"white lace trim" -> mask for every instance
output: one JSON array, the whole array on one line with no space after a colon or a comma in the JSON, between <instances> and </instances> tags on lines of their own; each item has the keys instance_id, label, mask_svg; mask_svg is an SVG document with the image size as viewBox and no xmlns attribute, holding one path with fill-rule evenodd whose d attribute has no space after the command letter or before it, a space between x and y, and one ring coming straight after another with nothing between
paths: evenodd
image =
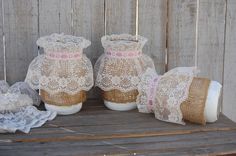
<instances>
[{"instance_id":1,"label":"white lace trim","mask_svg":"<svg viewBox=\"0 0 236 156\"><path fill-rule=\"evenodd\" d=\"M8 93L4 94L0 94L0 112L12 111L16 111L22 107L26 106L33 105L33 102L31 98L27 95L21 94Z\"/></svg>"},{"instance_id":2,"label":"white lace trim","mask_svg":"<svg viewBox=\"0 0 236 156\"><path fill-rule=\"evenodd\" d=\"M37 89L42 89L47 91L51 93L65 92L69 94L75 94L81 91L82 90L87 91L92 88L94 82L93 77L93 70L92 65L89 59L84 55L82 55L81 59L75 60L66 61L54 60L47 59L44 55L44 54L35 58L31 63L29 67L27 75L25 80L32 88Z\"/></svg>"},{"instance_id":3,"label":"white lace trim","mask_svg":"<svg viewBox=\"0 0 236 156\"><path fill-rule=\"evenodd\" d=\"M38 93L34 90L25 82L17 82L11 86L8 90L8 93L21 94L28 95L33 101L33 105L38 106L40 105L41 101L41 99Z\"/></svg>"},{"instance_id":4,"label":"white lace trim","mask_svg":"<svg viewBox=\"0 0 236 156\"><path fill-rule=\"evenodd\" d=\"M63 33L61 34L54 33L49 36L40 37L37 41L37 45L45 49L43 50L46 51L52 51L59 52L63 51L72 52L77 52L82 50L83 49L88 47L91 43L90 41L82 37L78 37L70 35L64 35Z\"/></svg>"},{"instance_id":5,"label":"white lace trim","mask_svg":"<svg viewBox=\"0 0 236 156\"><path fill-rule=\"evenodd\" d=\"M1 80L0 83L0 94L2 94L7 93L7 92L9 88L9 84L3 80Z\"/></svg>"},{"instance_id":6,"label":"white lace trim","mask_svg":"<svg viewBox=\"0 0 236 156\"><path fill-rule=\"evenodd\" d=\"M94 68L96 81L95 84L97 86L101 89L105 91L108 91L113 89L117 89L123 92L127 92L132 90L137 89L138 85L140 82L140 78L144 71L148 68L150 68L155 69L154 64L151 58L146 55L142 54L140 57L123 59L119 59L108 57L104 54L97 60L97 61Z\"/></svg>"},{"instance_id":7,"label":"white lace trim","mask_svg":"<svg viewBox=\"0 0 236 156\"><path fill-rule=\"evenodd\" d=\"M179 67L172 70L171 70L162 76L161 76L159 81L158 81L154 104L151 111L148 108L148 102L149 84L152 79L157 75L155 71L151 69L148 69L142 77L141 82L138 88L139 92L139 94L137 98L137 102L138 108L140 112L147 113L154 112L156 118L163 121L181 124L185 124L182 120L183 116L180 107L181 103L185 101L188 97L189 92L189 88L192 82L193 78L193 76L197 73L196 68L188 67Z\"/></svg>"},{"instance_id":8,"label":"white lace trim","mask_svg":"<svg viewBox=\"0 0 236 156\"><path fill-rule=\"evenodd\" d=\"M141 81L138 86L138 91L139 93L136 100L137 101L137 105L139 112L144 113L150 113L153 111L149 109L148 108L148 100L149 86L150 82L153 78L158 76L156 72L153 70L149 68L148 68L144 74L142 75L141 80Z\"/></svg>"},{"instance_id":9,"label":"white lace trim","mask_svg":"<svg viewBox=\"0 0 236 156\"><path fill-rule=\"evenodd\" d=\"M10 112L0 113L0 133L13 133L17 130L21 131L25 133L29 133L30 129L33 128L42 126L46 121L54 119L56 116L56 112L46 111L41 111L37 110L37 108L33 106L28 106L24 107L21 107L18 111L14 112Z\"/></svg>"}]
</instances>

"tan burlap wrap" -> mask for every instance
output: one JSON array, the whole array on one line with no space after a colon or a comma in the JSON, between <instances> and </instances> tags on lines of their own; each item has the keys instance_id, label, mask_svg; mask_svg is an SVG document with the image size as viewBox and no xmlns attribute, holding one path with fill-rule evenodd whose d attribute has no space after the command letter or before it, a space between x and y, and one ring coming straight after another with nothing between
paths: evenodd
<instances>
[{"instance_id":1,"label":"tan burlap wrap","mask_svg":"<svg viewBox=\"0 0 236 156\"><path fill-rule=\"evenodd\" d=\"M102 95L104 100L112 102L124 104L125 103L136 102L136 99L138 94L138 90L134 90L127 92L122 92L118 90L114 89L115 90L106 91L102 91Z\"/></svg>"},{"instance_id":2,"label":"tan burlap wrap","mask_svg":"<svg viewBox=\"0 0 236 156\"><path fill-rule=\"evenodd\" d=\"M54 94L50 94L47 92L43 90L39 91L41 92L41 97L44 102L51 105L62 106L71 106L85 101L86 99L86 92L84 91L80 91L79 93L72 95L62 92Z\"/></svg>"},{"instance_id":3,"label":"tan burlap wrap","mask_svg":"<svg viewBox=\"0 0 236 156\"><path fill-rule=\"evenodd\" d=\"M194 123L198 123L204 125L206 124L206 120L204 114L205 104L208 93L209 83L210 85L210 80L205 78L194 78L191 84L189 91L189 95L187 100L181 104L181 110L183 115L183 119Z\"/></svg>"}]
</instances>

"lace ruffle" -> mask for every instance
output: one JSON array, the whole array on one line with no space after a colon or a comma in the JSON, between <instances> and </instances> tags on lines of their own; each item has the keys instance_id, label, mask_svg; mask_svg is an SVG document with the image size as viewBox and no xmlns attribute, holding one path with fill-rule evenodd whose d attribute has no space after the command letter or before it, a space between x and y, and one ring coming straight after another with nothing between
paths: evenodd
<instances>
[{"instance_id":1,"label":"lace ruffle","mask_svg":"<svg viewBox=\"0 0 236 156\"><path fill-rule=\"evenodd\" d=\"M134 58L130 59L131 58L123 59L125 58L120 59L108 57L104 53L98 60L95 65L94 70L95 70L95 74L96 84L94 84L103 90L108 91L113 89L117 89L123 92L127 92L132 90L137 89L138 85L140 82L140 78L144 71L148 68L150 68L155 69L154 64L151 58L146 55L143 54L139 57Z\"/></svg>"},{"instance_id":2,"label":"lace ruffle","mask_svg":"<svg viewBox=\"0 0 236 156\"><path fill-rule=\"evenodd\" d=\"M8 90L8 93L21 94L28 95L33 101L33 105L38 106L40 105L41 101L41 99L38 93L34 90L25 82L17 82L11 86Z\"/></svg>"},{"instance_id":3,"label":"lace ruffle","mask_svg":"<svg viewBox=\"0 0 236 156\"><path fill-rule=\"evenodd\" d=\"M77 52L82 50L83 49L88 47L91 43L90 41L85 39L86 38L80 37L76 37L76 36L60 34L55 33L49 36L40 37L37 41L37 45L41 47L43 47L45 52L50 51L59 52L63 51L72 52Z\"/></svg>"},{"instance_id":4,"label":"lace ruffle","mask_svg":"<svg viewBox=\"0 0 236 156\"><path fill-rule=\"evenodd\" d=\"M42 126L47 120L51 120L55 118L56 117L56 113L55 112L47 111L41 111L37 110L37 108L33 106L24 106L26 107L21 107L18 111L14 112L10 112L0 113L0 133L8 133L6 132L12 133L16 132L16 129L25 133L29 133L30 129L33 128Z\"/></svg>"},{"instance_id":5,"label":"lace ruffle","mask_svg":"<svg viewBox=\"0 0 236 156\"><path fill-rule=\"evenodd\" d=\"M147 39L139 35L136 41L136 37L128 34L121 34L119 35L102 36L101 40L102 44L105 50L105 52L97 61L94 68L95 72L95 78L96 80L95 85L101 89L107 91L115 89L119 90L123 92L128 92L132 90L136 90L138 85L140 81L140 77L147 68L155 68L152 60L146 55L142 55L142 49L144 45L147 41Z\"/></svg>"},{"instance_id":6,"label":"lace ruffle","mask_svg":"<svg viewBox=\"0 0 236 156\"><path fill-rule=\"evenodd\" d=\"M18 94L11 93L7 93L5 94L0 94L0 112L15 111L16 111L22 107L26 106L33 105L33 101L32 100L28 95Z\"/></svg>"},{"instance_id":7,"label":"lace ruffle","mask_svg":"<svg viewBox=\"0 0 236 156\"><path fill-rule=\"evenodd\" d=\"M147 41L147 39L141 36L138 36L138 40L136 40L136 36L135 36L128 34L122 34L118 35L115 34L111 35L103 36L101 39L102 44L104 48L104 49L109 50L123 51L136 50L142 50L143 47Z\"/></svg>"},{"instance_id":8,"label":"lace ruffle","mask_svg":"<svg viewBox=\"0 0 236 156\"><path fill-rule=\"evenodd\" d=\"M149 103L148 99L149 87L150 82L153 78L157 76L156 72L152 69L148 69L142 77L141 82L138 88L139 94L137 98L137 102L138 108L140 112L147 113L154 112L156 118L163 121L181 124L185 124L182 120L183 116L180 107L181 103L185 101L188 97L189 92L189 88L192 82L193 78L193 76L197 73L196 68L188 67L181 67L171 70L162 76L161 75L157 85L155 99L154 97L154 102L151 111L148 108Z\"/></svg>"},{"instance_id":9,"label":"lace ruffle","mask_svg":"<svg viewBox=\"0 0 236 156\"><path fill-rule=\"evenodd\" d=\"M61 92L65 92L69 94L75 94L81 91L82 90L87 91L92 88L93 84L93 72L92 65L89 59L84 55L83 55L81 59L76 60L64 61L47 59L45 56L39 56L34 59L30 65L29 68L25 81L33 88L36 89L42 89L46 91L52 93L50 94Z\"/></svg>"},{"instance_id":10,"label":"lace ruffle","mask_svg":"<svg viewBox=\"0 0 236 156\"><path fill-rule=\"evenodd\" d=\"M7 92L9 88L9 84L3 80L1 80L0 83L0 94L2 94L7 93Z\"/></svg>"}]
</instances>

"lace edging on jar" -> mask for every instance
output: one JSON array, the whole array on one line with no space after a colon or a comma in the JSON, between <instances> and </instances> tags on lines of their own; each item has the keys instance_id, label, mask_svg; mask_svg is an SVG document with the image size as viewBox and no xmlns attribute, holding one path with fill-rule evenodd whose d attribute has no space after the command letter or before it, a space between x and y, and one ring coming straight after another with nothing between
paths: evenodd
<instances>
[{"instance_id":1,"label":"lace edging on jar","mask_svg":"<svg viewBox=\"0 0 236 156\"><path fill-rule=\"evenodd\" d=\"M135 36L128 34L114 34L112 35L107 35L102 37L101 40L103 46L105 50L117 50L121 51L136 50L142 50L143 47L147 41L148 40L144 37L140 36L139 35L137 41Z\"/></svg>"},{"instance_id":2,"label":"lace edging on jar","mask_svg":"<svg viewBox=\"0 0 236 156\"><path fill-rule=\"evenodd\" d=\"M95 85L96 86L105 91L107 91L115 89L119 90L123 92L126 92L137 89L138 85L140 82L140 78L143 73L148 67L154 69L155 69L154 64L151 58L146 55L142 54L142 56L137 58L131 59L118 59L107 57L104 53L97 61L94 67L95 79L96 80ZM126 66L131 68L128 70Z\"/></svg>"},{"instance_id":3,"label":"lace edging on jar","mask_svg":"<svg viewBox=\"0 0 236 156\"><path fill-rule=\"evenodd\" d=\"M87 69L84 76L79 76L75 74L73 70L71 70L72 74L72 75L66 78L57 76L58 75L52 75L54 76L48 75L49 76L42 75L42 65L46 60L44 54L40 55L33 60L29 66L29 67L25 81L29 84L31 88L36 89L43 89L51 93L65 92L69 94L75 94L81 91L82 90L87 91L92 88L93 84L94 86L92 65L88 58L85 55L80 59L85 62L87 65L83 67ZM48 69L49 72L52 69Z\"/></svg>"},{"instance_id":4,"label":"lace edging on jar","mask_svg":"<svg viewBox=\"0 0 236 156\"><path fill-rule=\"evenodd\" d=\"M91 42L82 37L76 37L76 36L60 34L55 33L48 36L41 37L36 41L37 45L43 48L47 51L52 51L59 52L63 51L74 52L82 51L82 49L87 48L90 44L91 46Z\"/></svg>"},{"instance_id":5,"label":"lace edging on jar","mask_svg":"<svg viewBox=\"0 0 236 156\"><path fill-rule=\"evenodd\" d=\"M154 112L156 118L163 121L181 124L185 124L182 120L183 116L181 111L180 106L188 97L189 92L189 88L192 82L194 76L196 72L196 68L188 67L179 67L172 70L171 70L162 76L161 76L157 86L156 93L154 101L152 108L152 110L148 109L148 105L149 103L148 99L148 95L150 87L149 86L150 82L156 75L155 71L148 69L142 77L141 82L138 88L139 94L137 98L137 103L139 111L142 112L147 113Z\"/></svg>"}]
</instances>

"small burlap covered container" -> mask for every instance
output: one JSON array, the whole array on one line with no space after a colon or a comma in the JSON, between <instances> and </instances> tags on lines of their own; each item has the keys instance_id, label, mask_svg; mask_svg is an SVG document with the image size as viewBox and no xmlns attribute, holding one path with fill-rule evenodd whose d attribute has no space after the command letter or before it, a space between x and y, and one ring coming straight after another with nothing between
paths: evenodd
<instances>
[{"instance_id":1,"label":"small burlap covered container","mask_svg":"<svg viewBox=\"0 0 236 156\"><path fill-rule=\"evenodd\" d=\"M116 35L104 36L100 39L104 48L104 52L97 61L95 65L95 85L99 87L102 91L102 95L104 100L105 105L109 108L115 110L127 110L131 109L136 108L136 100L138 93L137 87L140 81L141 76L148 67L154 69L154 64L150 57L142 53L142 49L147 40L146 38L139 36L136 41L136 37L128 34L122 34L120 35ZM127 106L132 104L129 109ZM111 107L108 105L117 105Z\"/></svg>"},{"instance_id":2,"label":"small burlap covered container","mask_svg":"<svg viewBox=\"0 0 236 156\"><path fill-rule=\"evenodd\" d=\"M44 49L44 54L41 55L35 58L30 65L27 75L26 80L31 87L35 89L40 89L41 96L43 101L48 105L58 106L62 108L67 108L64 106L73 106L81 103L86 100L86 93L93 85L93 72L92 65L89 59L83 53L83 49L88 47L92 43L82 37L77 37L69 35L59 34L52 34L52 35L39 38L36 44Z\"/></svg>"},{"instance_id":3,"label":"small burlap covered container","mask_svg":"<svg viewBox=\"0 0 236 156\"><path fill-rule=\"evenodd\" d=\"M187 120L191 122L205 125L206 121L204 112L210 81L209 79L202 78L198 78L194 77L197 71L196 68L190 67L180 67L173 69L161 76L157 75L155 71L149 68L142 77L141 82L138 88L139 94L137 98L137 103L139 111L145 113L149 113L153 112L156 118L163 121L181 124L185 124L182 120Z\"/></svg>"}]
</instances>

